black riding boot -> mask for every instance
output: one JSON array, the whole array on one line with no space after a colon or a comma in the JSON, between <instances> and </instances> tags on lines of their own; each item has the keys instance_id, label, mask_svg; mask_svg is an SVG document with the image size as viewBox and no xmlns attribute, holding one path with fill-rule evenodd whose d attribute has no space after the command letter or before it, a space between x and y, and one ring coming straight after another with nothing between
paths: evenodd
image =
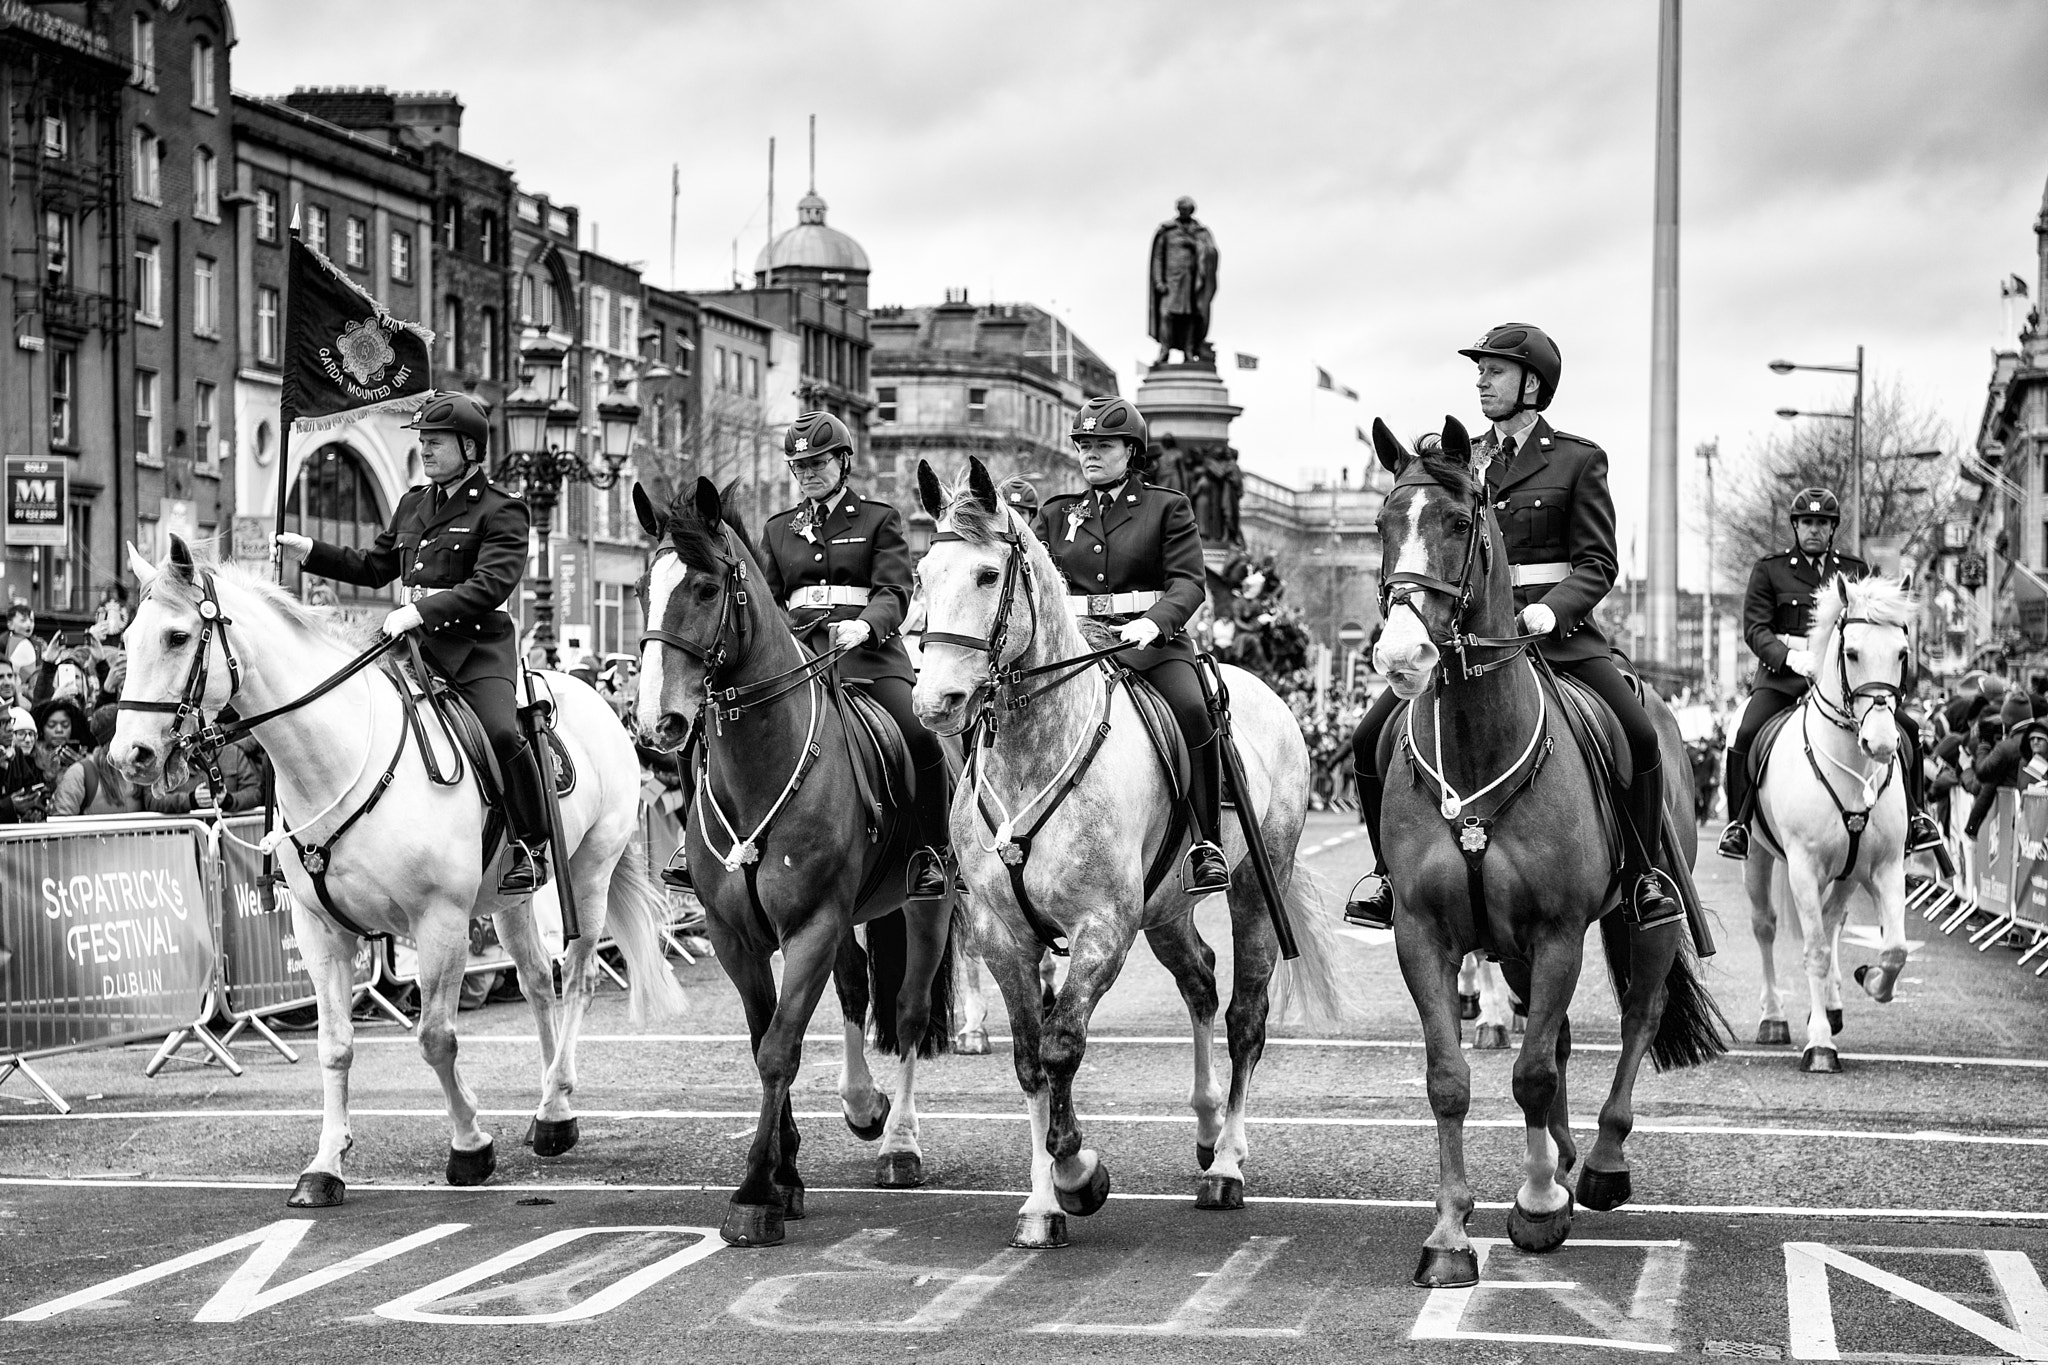
<instances>
[{"instance_id":1,"label":"black riding boot","mask_svg":"<svg viewBox=\"0 0 2048 1365\"><path fill-rule=\"evenodd\" d=\"M1637 926L1647 930L1685 916L1683 906L1670 894L1666 880L1655 868L1662 842L1663 794L1661 764L1655 764L1637 772L1626 794L1627 815L1640 843L1630 851L1623 881L1627 906Z\"/></svg>"},{"instance_id":2,"label":"black riding boot","mask_svg":"<svg viewBox=\"0 0 2048 1365\"><path fill-rule=\"evenodd\" d=\"M917 794L915 798L913 816L919 845L910 856L906 869L906 899L910 901L930 901L943 899L949 890L946 868L950 853L950 796L946 766L942 758L936 765L916 771Z\"/></svg>"},{"instance_id":3,"label":"black riding boot","mask_svg":"<svg viewBox=\"0 0 2048 1365\"><path fill-rule=\"evenodd\" d=\"M1749 850L1748 824L1753 812L1750 804L1751 786L1747 769L1748 751L1731 746L1726 751L1724 781L1730 818L1721 835L1718 847L1719 855L1739 861L1746 860Z\"/></svg>"},{"instance_id":4,"label":"black riding boot","mask_svg":"<svg viewBox=\"0 0 2048 1365\"><path fill-rule=\"evenodd\" d=\"M664 885L673 889L694 894L694 886L687 863L686 847L688 826L691 817L694 791L691 776L694 771L695 734L675 756L682 782L683 802L679 808L678 843L667 865L662 868L659 877Z\"/></svg>"},{"instance_id":5,"label":"black riding boot","mask_svg":"<svg viewBox=\"0 0 2048 1365\"><path fill-rule=\"evenodd\" d=\"M522 742L514 753L499 755L505 783L509 862L497 889L500 895L525 894L545 885L549 877L547 857L549 829L539 770L529 746Z\"/></svg>"},{"instance_id":6,"label":"black riding boot","mask_svg":"<svg viewBox=\"0 0 2048 1365\"><path fill-rule=\"evenodd\" d=\"M1380 818L1383 784L1378 775L1361 772L1356 773L1362 814L1374 852L1374 870L1356 886L1345 908L1344 917L1348 923L1367 928L1391 929L1393 922L1393 897L1381 849ZM1375 883L1370 891L1363 891L1367 880Z\"/></svg>"},{"instance_id":7,"label":"black riding boot","mask_svg":"<svg viewBox=\"0 0 2048 1365\"><path fill-rule=\"evenodd\" d=\"M1225 891L1229 888L1228 866L1220 847L1220 741L1212 736L1209 742L1190 751L1190 796L1200 836L1188 851L1183 888L1188 894L1201 895Z\"/></svg>"}]
</instances>

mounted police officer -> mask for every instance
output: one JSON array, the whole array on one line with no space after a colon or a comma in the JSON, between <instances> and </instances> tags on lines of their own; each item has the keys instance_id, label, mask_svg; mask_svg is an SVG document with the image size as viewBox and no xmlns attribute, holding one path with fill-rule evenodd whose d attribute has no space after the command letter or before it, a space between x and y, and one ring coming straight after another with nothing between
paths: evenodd
<instances>
[{"instance_id":1,"label":"mounted police officer","mask_svg":"<svg viewBox=\"0 0 2048 1365\"><path fill-rule=\"evenodd\" d=\"M1747 859L1753 798L1748 754L1758 733L1772 717L1795 706L1807 692L1816 663L1813 651L1822 642L1809 640L1816 591L1839 574L1856 580L1869 574L1864 560L1835 550L1833 542L1840 519L1840 502L1831 490L1809 486L1793 495L1788 515L1794 534L1794 549L1760 558L1753 568L1744 600L1744 637L1759 661L1750 697L1734 739L1726 751L1725 784L1731 818L1720 838L1719 853L1735 860ZM1903 706L1895 712L1903 738L1901 775L1909 806L1908 851L1932 848L1941 843L1939 828L1924 809L1918 727Z\"/></svg>"},{"instance_id":2,"label":"mounted police officer","mask_svg":"<svg viewBox=\"0 0 2048 1365\"><path fill-rule=\"evenodd\" d=\"M912 819L916 845L907 870L906 898L931 901L947 894L950 789L940 741L917 720L910 697L915 675L900 634L913 590L912 567L899 513L889 504L860 497L847 483L853 445L850 429L829 411L802 413L785 433L785 459L803 497L796 506L768 518L761 535L761 564L772 598L786 609L795 634L819 647L848 647L836 668L842 680L858 681L895 721L909 750L916 773L916 796Z\"/></svg>"},{"instance_id":3,"label":"mounted police officer","mask_svg":"<svg viewBox=\"0 0 2048 1365\"><path fill-rule=\"evenodd\" d=\"M1612 657L1612 647L1591 615L1618 575L1615 521L1604 450L1586 439L1557 431L1541 415L1555 396L1563 368L1558 346L1540 328L1511 322L1494 328L1460 354L1476 362L1480 408L1493 426L1474 446L1474 460L1487 459L1486 480L1505 539L1522 631L1543 635L1537 647L1553 669L1584 682L1613 711L1630 744L1633 777L1623 803L1635 836L1627 845L1623 885L1633 923L1648 929L1684 915L1654 864L1662 842L1663 778L1658 738L1650 717ZM1388 689L1368 712L1353 738L1353 756L1363 814L1376 851L1371 892L1355 890L1345 912L1348 921L1368 927L1391 928L1393 896L1380 855L1379 815L1382 780L1376 766L1380 734L1401 701Z\"/></svg>"},{"instance_id":4,"label":"mounted police officer","mask_svg":"<svg viewBox=\"0 0 2048 1365\"><path fill-rule=\"evenodd\" d=\"M1228 868L1219 844L1221 759L1214 720L1197 673L1195 651L1182 631L1208 597L1200 537L1190 504L1181 493L1145 483L1142 475L1150 466L1146 420L1127 399L1111 396L1091 399L1076 413L1071 431L1088 489L1050 498L1042 505L1034 529L1068 580L1073 610L1117 627L1121 640L1139 646L1117 657L1123 665L1144 675L1173 711L1190 750L1190 794L1198 835L1187 856L1182 888L1198 896L1228 889Z\"/></svg>"},{"instance_id":5,"label":"mounted police officer","mask_svg":"<svg viewBox=\"0 0 2048 1365\"><path fill-rule=\"evenodd\" d=\"M381 628L388 637L421 630L420 650L455 686L478 716L503 772L510 858L497 890L502 896L530 892L547 882L548 823L539 771L516 713L516 626L504 606L523 576L527 560L530 522L526 503L486 482L483 471L490 426L484 407L468 395L444 392L431 395L407 428L420 433L420 457L429 483L409 489L400 499L389 526L368 548L344 547L287 532L276 535L274 554L303 562L306 572L373 589L400 578L408 600L387 616Z\"/></svg>"}]
</instances>

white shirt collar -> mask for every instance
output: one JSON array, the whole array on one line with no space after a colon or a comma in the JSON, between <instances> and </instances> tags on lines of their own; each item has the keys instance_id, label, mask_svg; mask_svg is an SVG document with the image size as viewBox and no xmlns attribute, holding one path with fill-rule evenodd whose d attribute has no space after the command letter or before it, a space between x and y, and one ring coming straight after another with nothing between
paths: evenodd
<instances>
[{"instance_id":1,"label":"white shirt collar","mask_svg":"<svg viewBox=\"0 0 2048 1365\"><path fill-rule=\"evenodd\" d=\"M1495 424L1494 431L1497 442L1504 442L1510 438L1515 439L1517 453L1527 448L1534 427L1539 419L1539 414L1525 408L1502 422Z\"/></svg>"}]
</instances>

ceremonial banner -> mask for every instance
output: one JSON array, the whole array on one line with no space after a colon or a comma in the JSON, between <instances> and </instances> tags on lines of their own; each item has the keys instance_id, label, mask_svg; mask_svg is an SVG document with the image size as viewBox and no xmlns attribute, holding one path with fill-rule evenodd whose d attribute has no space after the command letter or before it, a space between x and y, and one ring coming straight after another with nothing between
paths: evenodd
<instances>
[{"instance_id":1,"label":"ceremonial banner","mask_svg":"<svg viewBox=\"0 0 2048 1365\"><path fill-rule=\"evenodd\" d=\"M341 425L377 410L412 410L429 394L431 331L395 317L333 264L294 235L290 239L290 286L287 304L285 363L281 412L303 430Z\"/></svg>"}]
</instances>

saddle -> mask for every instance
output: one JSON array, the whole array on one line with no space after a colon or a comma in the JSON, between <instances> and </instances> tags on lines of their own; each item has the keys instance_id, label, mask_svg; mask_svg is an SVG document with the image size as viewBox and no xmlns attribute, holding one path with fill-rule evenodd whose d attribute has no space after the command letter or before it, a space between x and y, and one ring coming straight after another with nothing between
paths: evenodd
<instances>
[{"instance_id":1,"label":"saddle","mask_svg":"<svg viewBox=\"0 0 2048 1365\"><path fill-rule=\"evenodd\" d=\"M854 722L848 729L854 743L856 765L871 783L879 786L882 801L889 807L903 809L917 796L916 777L905 738L889 713L871 697L863 684L849 681L839 685L845 716Z\"/></svg>"},{"instance_id":2,"label":"saddle","mask_svg":"<svg viewBox=\"0 0 2048 1365\"><path fill-rule=\"evenodd\" d=\"M1185 737L1169 705L1143 675L1124 669L1126 689L1168 780L1171 813L1166 834L1147 868L1143 898L1148 901L1175 865L1189 838L1191 826L1188 796L1191 782L1191 760Z\"/></svg>"}]
</instances>

